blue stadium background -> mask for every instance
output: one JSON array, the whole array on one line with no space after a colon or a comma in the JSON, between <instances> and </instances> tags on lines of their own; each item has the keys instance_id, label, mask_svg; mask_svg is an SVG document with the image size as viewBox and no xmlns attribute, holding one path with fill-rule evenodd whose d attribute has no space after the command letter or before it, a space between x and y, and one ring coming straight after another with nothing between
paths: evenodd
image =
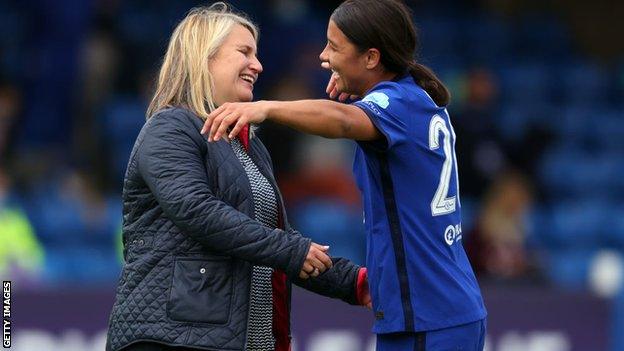
<instances>
[{"instance_id":1,"label":"blue stadium background","mask_svg":"<svg viewBox=\"0 0 624 351\"><path fill-rule=\"evenodd\" d=\"M457 149L462 195L464 240L482 285L513 290L523 287L539 287L547 291L576 292L601 299L609 305L610 350L624 350L624 176L624 27L616 22L624 6L598 0L591 7L583 2L550 0L536 5L520 1L410 1L422 40L419 60L433 68L449 87L453 96L449 109L458 137ZM0 246L0 276L14 281L14 289L35 295L47 291L114 289L120 270L121 183L130 149L145 119L144 113L162 55L172 29L190 8L207 2L187 1L15 1L0 0ZM358 194L349 175L353 144L305 136L276 125L262 125L259 134L271 152L294 226L317 241L332 245L332 252L364 264L365 245ZM324 46L327 17L339 1L276 0L270 1L231 1L260 25L259 57L264 67L254 95L256 99L323 98L328 74L319 67L318 55Z\"/></svg>"}]
</instances>

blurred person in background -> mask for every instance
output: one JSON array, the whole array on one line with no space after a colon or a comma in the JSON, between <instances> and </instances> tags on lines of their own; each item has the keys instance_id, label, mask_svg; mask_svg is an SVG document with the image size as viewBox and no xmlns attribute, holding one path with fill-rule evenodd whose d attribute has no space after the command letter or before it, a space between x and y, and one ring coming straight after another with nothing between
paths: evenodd
<instances>
[{"instance_id":1,"label":"blurred person in background","mask_svg":"<svg viewBox=\"0 0 624 351\"><path fill-rule=\"evenodd\" d=\"M0 166L7 161L8 152L11 145L11 140L13 136L11 132L13 129L21 109L21 98L20 93L16 87L6 82L0 81Z\"/></svg>"},{"instance_id":2,"label":"blurred person in background","mask_svg":"<svg viewBox=\"0 0 624 351\"><path fill-rule=\"evenodd\" d=\"M358 207L360 201L359 194L346 166L351 150L346 149L346 145L339 141L328 141L309 136L303 135L296 146L296 155L295 159L299 161L294 172L283 180L281 188L288 203L295 206L312 197L323 197L350 207Z\"/></svg>"},{"instance_id":3,"label":"blurred person in background","mask_svg":"<svg viewBox=\"0 0 624 351\"><path fill-rule=\"evenodd\" d=\"M272 123L268 123L258 130L258 134L262 136L263 143L269 151L271 149L271 157L273 161L274 172L288 206L292 205L288 196L287 191L283 188L285 177L297 169L298 165L295 161L294 152L299 139L303 134L292 133L287 127L279 124ZM302 80L295 72L289 72L283 74L271 87L266 94L272 100L288 101L301 99L311 95L313 91L306 80Z\"/></svg>"},{"instance_id":4,"label":"blurred person in background","mask_svg":"<svg viewBox=\"0 0 624 351\"><path fill-rule=\"evenodd\" d=\"M508 280L526 278L536 269L531 258L526 246L526 219L532 203L532 193L529 181L520 172L508 171L501 174L487 192L475 227L467 236L466 249L475 270L478 275L496 280Z\"/></svg>"},{"instance_id":5,"label":"blurred person in background","mask_svg":"<svg viewBox=\"0 0 624 351\"><path fill-rule=\"evenodd\" d=\"M290 326L289 317L291 282L315 292L354 304L367 305L366 270L346 260L328 257L328 247L319 245L290 228L272 172L270 158L265 148L248 128L229 142L209 143L200 133L203 121L216 107L226 102L253 100L253 86L263 68L256 57L257 29L246 17L232 12L226 4L219 2L211 6L193 9L174 31L162 65L155 94L147 111L147 120L138 137L130 158L123 188L123 236L125 260L109 325L107 350L262 350L286 351L290 349Z\"/></svg>"},{"instance_id":6,"label":"blurred person in background","mask_svg":"<svg viewBox=\"0 0 624 351\"><path fill-rule=\"evenodd\" d=\"M126 115L123 121L117 120L113 127L102 115L106 117L110 112L109 102L115 94L115 81L122 64L122 58L119 41L115 36L112 24L113 20L106 16L100 15L94 19L94 28L86 37L80 54L78 87L74 109L72 148L74 153L74 157L92 168L100 189L105 190L111 189L108 179L113 174L116 181L114 189L118 189L123 177L123 171L113 172L118 168L116 163L106 162L111 158L110 154L118 154L124 160L119 162L124 168L128 158L128 152L118 152L120 145L128 144L128 151L136 137L136 133L144 121L141 115L130 116ZM137 126L133 124L133 136L124 144L119 140L110 140L110 134L123 128L132 120L138 120L141 124ZM132 77L131 81L140 83L140 80ZM145 111L145 104L141 106L141 111Z\"/></svg>"},{"instance_id":7,"label":"blurred person in background","mask_svg":"<svg viewBox=\"0 0 624 351\"><path fill-rule=\"evenodd\" d=\"M469 70L466 81L466 96L463 104L454 115L454 126L457 134L461 136L457 141L456 147L458 158L458 165L462 175L461 183L462 195L476 198L480 198L505 165L506 157L502 141L497 137L495 121L497 110L496 105L499 93L498 86L494 74L486 68L479 67Z\"/></svg>"},{"instance_id":8,"label":"blurred person in background","mask_svg":"<svg viewBox=\"0 0 624 351\"><path fill-rule=\"evenodd\" d=\"M0 275L7 280L19 281L23 286L27 283L37 283L44 264L44 250L36 235L32 225L23 208L13 188L12 177L8 174L6 166L10 164L9 155L13 135L12 131L21 110L21 95L18 89L8 82L3 81L0 85L0 243Z\"/></svg>"},{"instance_id":9,"label":"blurred person in background","mask_svg":"<svg viewBox=\"0 0 624 351\"><path fill-rule=\"evenodd\" d=\"M297 228L317 242L331 242L333 254L340 257L347 257L358 264L365 264L366 245L360 196L348 165L352 156L352 148L346 140L326 140L308 135L304 135L299 138L296 150L295 159L299 161L298 166L294 168L295 172L283 178L280 184L285 200L290 206L290 218Z\"/></svg>"},{"instance_id":10,"label":"blurred person in background","mask_svg":"<svg viewBox=\"0 0 624 351\"><path fill-rule=\"evenodd\" d=\"M445 350L449 349L482 350L485 344L486 312L478 285L462 244L460 205L456 160L454 150L455 136L446 108L450 98L448 90L430 69L416 62L417 34L409 10L404 3L393 0L346 0L332 13L327 30L328 43L320 56L321 61L334 72L328 88L331 97L341 94L363 96L362 100L349 105L327 100L306 100L287 102L267 101L225 104L211 113L202 130L214 142L233 137L248 123L262 123L266 118L304 132L331 138L349 138L358 142L354 167L355 177L362 193L368 242L367 266L370 277L370 289L376 321L373 330L377 335L377 350Z\"/></svg>"},{"instance_id":11,"label":"blurred person in background","mask_svg":"<svg viewBox=\"0 0 624 351\"><path fill-rule=\"evenodd\" d=\"M30 282L35 283L38 279L39 273L43 270L44 256L44 251L36 236L31 224L27 216L17 203L12 199L11 184L11 179L0 166L0 243L0 275L5 280L13 280L18 281L22 284Z\"/></svg>"}]
</instances>

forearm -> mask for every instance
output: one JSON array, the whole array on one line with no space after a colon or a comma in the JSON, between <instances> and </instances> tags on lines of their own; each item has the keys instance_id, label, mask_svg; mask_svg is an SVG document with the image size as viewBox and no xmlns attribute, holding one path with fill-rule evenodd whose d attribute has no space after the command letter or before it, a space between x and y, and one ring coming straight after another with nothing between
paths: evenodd
<instances>
[{"instance_id":1,"label":"forearm","mask_svg":"<svg viewBox=\"0 0 624 351\"><path fill-rule=\"evenodd\" d=\"M183 203L173 205L169 204L162 206L168 216L183 232L196 240L208 249L245 260L257 265L267 266L283 270L290 276L296 276L300 270L310 245L311 240L300 236L294 236L287 232L279 229L271 229L254 220L219 200L205 198L198 194L195 200L199 200L200 204L193 204L192 208ZM179 210L182 207L186 207L182 215Z\"/></svg>"},{"instance_id":2,"label":"forearm","mask_svg":"<svg viewBox=\"0 0 624 351\"><path fill-rule=\"evenodd\" d=\"M332 268L328 270L324 273L317 277L306 280L296 278L293 282L297 285L305 289L327 297L336 298L353 305L358 304L356 285L359 271L361 267L346 259L342 258L332 258L333 264Z\"/></svg>"},{"instance_id":3,"label":"forearm","mask_svg":"<svg viewBox=\"0 0 624 351\"><path fill-rule=\"evenodd\" d=\"M353 138L352 134L356 121L353 117L353 106L340 103L328 100L301 100L299 101L263 101L267 109L267 119L271 120L277 123L285 125L302 132L321 136L329 138Z\"/></svg>"},{"instance_id":4,"label":"forearm","mask_svg":"<svg viewBox=\"0 0 624 351\"><path fill-rule=\"evenodd\" d=\"M187 183L187 187L191 192L185 192L178 196L172 192L162 193L168 186L162 182L155 183L151 182L150 187L165 215L173 221L184 233L202 244L205 248L248 261L258 265L268 266L284 270L291 278L298 274L310 244L310 239L291 235L283 230L275 229L271 230L228 205L202 189L195 183Z\"/></svg>"}]
</instances>

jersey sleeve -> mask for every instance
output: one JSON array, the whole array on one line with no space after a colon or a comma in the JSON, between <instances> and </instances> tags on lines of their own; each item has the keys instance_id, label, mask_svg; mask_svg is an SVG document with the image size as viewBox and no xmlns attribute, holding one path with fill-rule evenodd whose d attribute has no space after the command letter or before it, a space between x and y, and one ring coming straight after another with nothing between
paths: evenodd
<instances>
[{"instance_id":1,"label":"jersey sleeve","mask_svg":"<svg viewBox=\"0 0 624 351\"><path fill-rule=\"evenodd\" d=\"M385 138L385 140L379 141L373 143L376 148L387 149L406 139L407 127L404 119L407 112L404 107L404 99L401 94L400 89L394 82L385 82L380 84L360 100L352 104L362 109L368 116L372 122Z\"/></svg>"}]
</instances>

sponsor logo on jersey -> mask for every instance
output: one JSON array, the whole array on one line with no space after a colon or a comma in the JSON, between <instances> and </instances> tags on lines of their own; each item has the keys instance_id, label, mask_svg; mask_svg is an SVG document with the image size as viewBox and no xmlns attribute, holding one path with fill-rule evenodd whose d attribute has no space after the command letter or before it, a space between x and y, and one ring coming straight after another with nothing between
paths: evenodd
<instances>
[{"instance_id":1,"label":"sponsor logo on jersey","mask_svg":"<svg viewBox=\"0 0 624 351\"><path fill-rule=\"evenodd\" d=\"M461 222L460 224L454 225L449 225L445 230L444 234L444 238L447 244L450 246L454 243L462 239L462 235Z\"/></svg>"},{"instance_id":2,"label":"sponsor logo on jersey","mask_svg":"<svg viewBox=\"0 0 624 351\"><path fill-rule=\"evenodd\" d=\"M372 92L363 98L362 101L366 102L368 101L372 102L382 108L385 109L389 106L389 97L385 94L381 92Z\"/></svg>"}]
</instances>

